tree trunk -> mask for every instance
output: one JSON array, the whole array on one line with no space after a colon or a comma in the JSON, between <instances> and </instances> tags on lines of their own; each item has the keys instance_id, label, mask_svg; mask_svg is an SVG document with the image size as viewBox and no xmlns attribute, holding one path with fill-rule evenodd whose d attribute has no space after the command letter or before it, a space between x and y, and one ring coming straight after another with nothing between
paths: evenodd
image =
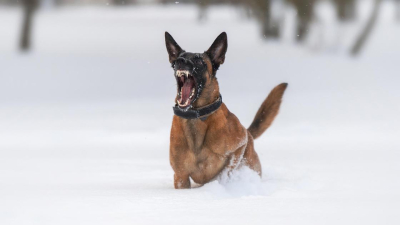
<instances>
[{"instance_id":1,"label":"tree trunk","mask_svg":"<svg viewBox=\"0 0 400 225\"><path fill-rule=\"evenodd\" d=\"M280 32L279 33L280 26L279 21L273 19L272 14L272 4L271 0L246 0L248 1L243 1L249 8L253 12L253 16L254 16L261 27L261 34L266 38L279 38Z\"/></svg>"},{"instance_id":2,"label":"tree trunk","mask_svg":"<svg viewBox=\"0 0 400 225\"><path fill-rule=\"evenodd\" d=\"M34 12L36 7L37 7L38 1L36 0L24 0L22 1L23 7L23 21L21 34L20 43L20 50L23 51L29 51L29 50L31 46L31 37L32 21Z\"/></svg>"},{"instance_id":3,"label":"tree trunk","mask_svg":"<svg viewBox=\"0 0 400 225\"><path fill-rule=\"evenodd\" d=\"M380 7L382 0L375 0L375 4L371 15L365 27L361 33L360 34L351 50L351 54L354 56L358 55L363 47L373 28L376 22L379 12Z\"/></svg>"},{"instance_id":4,"label":"tree trunk","mask_svg":"<svg viewBox=\"0 0 400 225\"><path fill-rule=\"evenodd\" d=\"M208 0L202 0L204 1L197 2L199 7L199 9L198 20L201 21L205 20L207 17L207 10L210 4L210 1Z\"/></svg>"},{"instance_id":5,"label":"tree trunk","mask_svg":"<svg viewBox=\"0 0 400 225\"><path fill-rule=\"evenodd\" d=\"M334 0L335 6L336 4L337 16L340 21L349 21L355 18L355 0Z\"/></svg>"},{"instance_id":6,"label":"tree trunk","mask_svg":"<svg viewBox=\"0 0 400 225\"><path fill-rule=\"evenodd\" d=\"M299 43L304 41L309 30L309 26L314 16L314 10L315 0L287 0L292 4L293 4L297 11L297 15L296 34L296 39Z\"/></svg>"},{"instance_id":7,"label":"tree trunk","mask_svg":"<svg viewBox=\"0 0 400 225\"><path fill-rule=\"evenodd\" d=\"M400 21L400 0L396 0L396 16L398 21Z\"/></svg>"}]
</instances>

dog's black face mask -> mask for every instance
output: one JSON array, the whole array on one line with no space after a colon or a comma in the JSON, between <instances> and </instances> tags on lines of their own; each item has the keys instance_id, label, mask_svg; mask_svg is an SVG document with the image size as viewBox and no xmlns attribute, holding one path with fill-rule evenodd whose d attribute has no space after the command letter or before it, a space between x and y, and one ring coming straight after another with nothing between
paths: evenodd
<instances>
[{"instance_id":1,"label":"dog's black face mask","mask_svg":"<svg viewBox=\"0 0 400 225\"><path fill-rule=\"evenodd\" d=\"M172 66L174 70L174 74L177 82L177 103L179 107L184 108L191 106L193 102L195 102L200 95L204 86L206 79L204 76L207 71L207 67L205 63L201 54L197 54L186 52L182 52L176 60L172 62Z\"/></svg>"},{"instance_id":2,"label":"dog's black face mask","mask_svg":"<svg viewBox=\"0 0 400 225\"><path fill-rule=\"evenodd\" d=\"M183 109L187 109L191 107L194 102L200 97L207 81L207 79L211 79L214 75L220 64L222 64L224 60L227 47L227 40L226 33L222 33L214 42L210 49L204 53L195 53L185 52L175 41L170 34L166 32L165 35L166 45L169 56L169 60L174 71L174 75L177 82L177 95L176 102L179 107ZM213 67L209 70L208 66ZM208 65L207 64L206 60L208 61Z\"/></svg>"}]
</instances>

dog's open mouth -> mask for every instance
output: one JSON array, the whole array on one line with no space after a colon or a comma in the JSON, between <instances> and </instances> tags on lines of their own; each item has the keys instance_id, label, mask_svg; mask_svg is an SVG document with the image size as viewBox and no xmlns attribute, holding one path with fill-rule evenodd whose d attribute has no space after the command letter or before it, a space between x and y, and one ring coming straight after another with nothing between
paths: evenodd
<instances>
[{"instance_id":1,"label":"dog's open mouth","mask_svg":"<svg viewBox=\"0 0 400 225\"><path fill-rule=\"evenodd\" d=\"M176 75L178 90L177 104L182 108L185 108L191 105L191 104L195 98L196 90L196 82L193 76L186 70L176 70Z\"/></svg>"}]
</instances>

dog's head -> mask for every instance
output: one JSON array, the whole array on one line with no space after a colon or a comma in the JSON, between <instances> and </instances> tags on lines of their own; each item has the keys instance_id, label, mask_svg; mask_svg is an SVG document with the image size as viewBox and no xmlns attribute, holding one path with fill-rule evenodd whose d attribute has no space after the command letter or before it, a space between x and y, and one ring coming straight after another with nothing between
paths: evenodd
<instances>
[{"instance_id":1,"label":"dog's head","mask_svg":"<svg viewBox=\"0 0 400 225\"><path fill-rule=\"evenodd\" d=\"M185 109L192 107L200 107L211 103L219 97L219 88L216 76L216 72L221 64L224 62L227 49L227 36L225 32L221 33L207 51L203 53L192 53L184 51L176 42L170 34L166 31L165 36L166 46L169 56L169 60L173 69L177 84L177 95L175 101L181 109Z\"/></svg>"}]
</instances>

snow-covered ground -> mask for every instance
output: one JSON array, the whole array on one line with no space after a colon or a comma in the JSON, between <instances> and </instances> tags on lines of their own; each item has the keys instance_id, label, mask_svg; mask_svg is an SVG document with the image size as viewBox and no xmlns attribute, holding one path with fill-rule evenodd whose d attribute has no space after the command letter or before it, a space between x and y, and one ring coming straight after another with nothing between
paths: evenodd
<instances>
[{"instance_id":1,"label":"snow-covered ground","mask_svg":"<svg viewBox=\"0 0 400 225\"><path fill-rule=\"evenodd\" d=\"M368 17L371 3L363 0L357 21L342 26L333 20L334 14L327 1L318 6L319 23L315 23L306 45L297 45L293 40L294 10L286 13L284 36L281 41L265 41L260 38L258 26L254 21L243 19L237 9L229 7L212 7L206 21L197 22L198 8L181 4L162 6L146 6L122 8L102 7L71 7L56 9L42 9L35 18L34 49L30 54L19 54L16 49L21 15L19 10L12 8L0 8L0 224L214 224L399 224L400 191L400 119L399 61L400 55L400 24L395 22L393 1L385 1L375 30L359 58L350 58L348 50ZM164 33L167 29L185 50L200 52L205 51L221 31L228 32L229 46L226 62L218 73L222 94L229 109L236 114L245 126L249 125L259 106L272 88L281 82L290 83L280 113L273 125L255 144L263 166L263 176L261 180L251 171L244 169L237 172L232 180L222 180L189 190L173 190L173 172L169 165L168 149L175 85L164 44Z\"/></svg>"}]
</instances>

